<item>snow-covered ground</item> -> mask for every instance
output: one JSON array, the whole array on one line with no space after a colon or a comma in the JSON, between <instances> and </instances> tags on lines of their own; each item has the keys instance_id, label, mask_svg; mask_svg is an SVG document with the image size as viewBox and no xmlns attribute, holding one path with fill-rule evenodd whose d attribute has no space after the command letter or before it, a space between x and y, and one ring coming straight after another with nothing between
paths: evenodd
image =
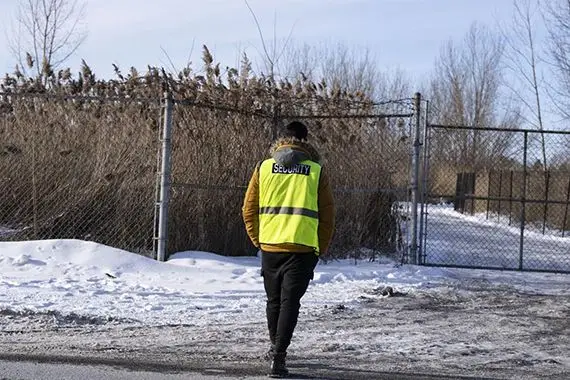
<instances>
[{"instance_id":1,"label":"snow-covered ground","mask_svg":"<svg viewBox=\"0 0 570 380\"><path fill-rule=\"evenodd\" d=\"M518 269L520 261L520 227L515 225L509 226L504 218L503 223L497 222L494 218L487 220L485 214L465 215L454 211L452 207L447 205L431 205L428 210L426 260L427 264L438 264L509 269ZM563 237L548 233L543 235L540 231L528 226L524 233L522 268L528 270L549 270L570 272L570 236Z\"/></svg>"},{"instance_id":2,"label":"snow-covered ground","mask_svg":"<svg viewBox=\"0 0 570 380\"><path fill-rule=\"evenodd\" d=\"M406 265L400 266L387 258L374 262L338 261L318 264L314 279L302 301L300 321L290 351L290 362L311 372L335 368L374 378L374 373L417 373L458 376L477 375L495 378L570 378L570 275L439 268ZM260 357L267 348L265 320L265 298L258 257L225 257L203 252L180 252L163 264L142 256L90 242L74 240L50 240L21 242L0 242L0 356L10 353L37 355L53 352L70 356L124 356L130 360L169 360L179 364L192 359L232 361L244 361L262 366ZM499 244L508 245L509 230L493 231L494 236L503 235L484 255L488 259ZM442 209L438 223L449 223L457 216ZM377 290L390 285L398 292L392 297L383 296ZM448 252L443 240L441 254Z\"/></svg>"}]
</instances>

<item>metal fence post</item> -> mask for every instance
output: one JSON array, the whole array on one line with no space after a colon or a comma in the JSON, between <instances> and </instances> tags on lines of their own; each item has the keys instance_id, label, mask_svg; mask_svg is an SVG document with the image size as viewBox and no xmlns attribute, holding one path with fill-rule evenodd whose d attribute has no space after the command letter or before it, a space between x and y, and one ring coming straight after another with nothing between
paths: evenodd
<instances>
[{"instance_id":1,"label":"metal fence post","mask_svg":"<svg viewBox=\"0 0 570 380\"><path fill-rule=\"evenodd\" d=\"M526 209L527 175L527 161L528 139L528 132L524 130L523 167L522 189L521 200L521 216L520 235L519 258L519 270L523 270L523 262L524 240L524 234L526 219Z\"/></svg>"},{"instance_id":2,"label":"metal fence post","mask_svg":"<svg viewBox=\"0 0 570 380\"><path fill-rule=\"evenodd\" d=\"M409 255L411 264L419 264L418 251L418 205L420 197L419 191L420 159L420 148L421 144L420 140L421 130L421 95L419 92L414 95L415 126L412 163L412 179L411 183L412 201L412 216L410 251Z\"/></svg>"},{"instance_id":3,"label":"metal fence post","mask_svg":"<svg viewBox=\"0 0 570 380\"><path fill-rule=\"evenodd\" d=\"M171 181L171 159L172 143L171 139L172 129L172 123L173 101L171 94L167 91L164 96L165 101L162 140L161 151L162 157L161 161L160 182L160 193L158 203L159 208L157 257L158 261L166 261L167 240L168 230L167 226L168 222L168 211Z\"/></svg>"},{"instance_id":4,"label":"metal fence post","mask_svg":"<svg viewBox=\"0 0 570 380\"><path fill-rule=\"evenodd\" d=\"M424 264L426 260L426 235L428 207L427 204L428 180L429 170L429 150L428 138L429 130L428 132L429 124L429 102L425 101L425 119L424 121L422 141L423 147L423 160L421 188L420 195L421 193L421 199L419 229L419 247L418 254L419 260L418 264Z\"/></svg>"}]
</instances>

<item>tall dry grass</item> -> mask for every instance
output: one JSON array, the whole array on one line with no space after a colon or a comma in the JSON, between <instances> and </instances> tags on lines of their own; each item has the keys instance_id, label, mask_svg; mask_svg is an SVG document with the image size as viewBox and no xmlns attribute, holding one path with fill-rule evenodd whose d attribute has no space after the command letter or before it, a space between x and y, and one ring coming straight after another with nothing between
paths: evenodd
<instances>
[{"instance_id":1,"label":"tall dry grass","mask_svg":"<svg viewBox=\"0 0 570 380\"><path fill-rule=\"evenodd\" d=\"M157 146L156 120L159 114L159 108L140 104L121 105L122 109L111 103L78 103L30 97L9 99L13 111L0 117L0 134L5 150L0 157L0 205L0 224L18 232L9 236L14 239L76 238L91 240L134 250L149 246L152 242L154 184Z\"/></svg>"},{"instance_id":2,"label":"tall dry grass","mask_svg":"<svg viewBox=\"0 0 570 380\"><path fill-rule=\"evenodd\" d=\"M46 87L32 79L7 76L0 99L0 226L12 232L1 232L1 239L29 239L74 238L90 240L134 251L150 252L152 248L161 114L160 100L165 89L170 91L175 101L174 111L171 203L169 209L169 251L203 250L229 255L252 254L253 248L246 235L241 217L241 207L246 186L256 162L267 157L275 131L294 116L300 118L315 115L329 115L321 119L308 119L311 141L320 152L334 188L338 216L332 254L338 257L362 247L389 252L397 250L400 243L396 202L406 198L409 173L409 149L397 122L359 117L377 112L370 100L360 93L350 93L301 79L293 83L253 75L245 65L241 72L230 68L223 74L205 49L204 54L204 73L197 74L187 70L177 75L166 75L154 67L142 76L133 69L127 74L117 73L118 79L110 81L98 80L86 64L75 79L66 71L55 73Z\"/></svg>"}]
</instances>

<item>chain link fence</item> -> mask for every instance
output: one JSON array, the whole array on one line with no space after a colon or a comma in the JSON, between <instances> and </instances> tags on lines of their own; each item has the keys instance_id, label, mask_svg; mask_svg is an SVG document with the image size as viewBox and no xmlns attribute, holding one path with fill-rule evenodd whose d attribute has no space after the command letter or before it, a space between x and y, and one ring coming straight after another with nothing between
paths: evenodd
<instances>
[{"instance_id":1,"label":"chain link fence","mask_svg":"<svg viewBox=\"0 0 570 380\"><path fill-rule=\"evenodd\" d=\"M331 251L333 257L373 258L378 254L404 255L408 245L409 184L411 169L411 141L414 107L410 99L379 103L340 101L334 103L293 99L282 103L276 102L269 111L261 109L256 102L228 107L212 101L199 102L182 98L145 99L29 94L0 94L0 240L78 239L96 242L156 257L159 242L164 241L167 254L188 250L202 250L227 255L246 255L255 253L243 226L241 211L245 190L256 163L266 158L280 128L291 120L302 120L309 125L311 142L319 151L332 183L337 209L337 227Z\"/></svg>"},{"instance_id":2,"label":"chain link fence","mask_svg":"<svg viewBox=\"0 0 570 380\"><path fill-rule=\"evenodd\" d=\"M168 229L168 254L188 250L199 250L228 255L246 255L252 253L241 217L241 206L253 165L262 158L263 149L271 143L270 121L262 117L243 113L238 110L226 111L199 107L179 101L173 110L172 171L172 190L169 206Z\"/></svg>"},{"instance_id":3,"label":"chain link fence","mask_svg":"<svg viewBox=\"0 0 570 380\"><path fill-rule=\"evenodd\" d=\"M346 103L332 109L331 105L306 102L290 102L274 106L271 113L262 114L246 108L232 109L214 109L179 100L173 110L172 197L169 208L168 253L188 250L201 250L228 255L242 255L255 254L255 249L246 235L241 216L241 209L247 185L257 162L269 157L270 148L281 127L291 120L301 120L309 126L309 141L321 154L323 163L332 183L337 211L336 231L330 253L332 257L374 257L379 254L403 255L407 247L406 224L405 215L408 207L411 154L410 137L413 113L412 100L391 101L379 104Z\"/></svg>"},{"instance_id":4,"label":"chain link fence","mask_svg":"<svg viewBox=\"0 0 570 380\"><path fill-rule=\"evenodd\" d=\"M188 250L202 250L227 255L255 254L241 221L241 208L246 187L256 163L268 157L270 148L282 126L295 119L308 123L310 141L318 150L332 183L337 211L336 230L330 252L332 257L374 258L380 253L420 262L429 265L570 272L570 132L490 129L426 124L421 144L419 130L426 118L412 98L378 103L350 101L291 99L273 102L270 110L262 108L252 97L248 103L226 107L217 103L172 99L169 107L164 107L165 99L145 99L0 93L0 240L83 239L156 257L158 240L165 243L166 254ZM421 198L414 208L417 194Z\"/></svg>"},{"instance_id":5,"label":"chain link fence","mask_svg":"<svg viewBox=\"0 0 570 380\"><path fill-rule=\"evenodd\" d=\"M426 222L422 260L426 265L436 265L563 272L570 272L570 220L569 216L570 186L570 132L471 128L467 127L433 125L428 128L427 140L428 164L426 196L426 205L430 210L422 216Z\"/></svg>"},{"instance_id":6,"label":"chain link fence","mask_svg":"<svg viewBox=\"0 0 570 380\"><path fill-rule=\"evenodd\" d=\"M154 211L153 205L156 189L156 156L159 148L157 136L161 112L160 101L120 98L57 96L37 94L0 94L0 240L30 240L71 238L93 241L138 253L151 254L153 247Z\"/></svg>"}]
</instances>

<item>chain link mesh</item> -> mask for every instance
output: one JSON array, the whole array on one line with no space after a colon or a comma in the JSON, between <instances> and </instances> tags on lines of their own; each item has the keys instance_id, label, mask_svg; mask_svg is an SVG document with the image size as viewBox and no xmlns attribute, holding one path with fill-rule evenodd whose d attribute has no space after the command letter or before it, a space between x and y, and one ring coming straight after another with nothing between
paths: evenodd
<instances>
[{"instance_id":1,"label":"chain link mesh","mask_svg":"<svg viewBox=\"0 0 570 380\"><path fill-rule=\"evenodd\" d=\"M413 108L411 100L393 101L377 104L312 104L305 101L280 105L272 116L236 108L200 107L178 100L174 109L172 188L168 229L168 252L196 249L231 255L253 254L254 249L247 237L240 214L244 193L255 164L265 158L279 128L295 118L309 124L311 142L318 148L332 183L337 211L337 226L331 251L333 257L374 257L377 253L402 254L407 247L412 141ZM36 94L0 94L0 240L71 238L93 241L149 255L153 251L157 159L162 110L159 101L47 96ZM425 162L420 163L426 176L426 207L421 220L425 227L422 250L424 264L531 270L570 271L570 134L529 131L489 130L447 126L428 127Z\"/></svg>"},{"instance_id":2,"label":"chain link mesh","mask_svg":"<svg viewBox=\"0 0 570 380\"><path fill-rule=\"evenodd\" d=\"M114 100L33 95L0 94L0 240L15 240L71 238L93 241L134 252L149 253L152 249L156 176L157 133L160 117L160 104L124 99Z\"/></svg>"},{"instance_id":3,"label":"chain link mesh","mask_svg":"<svg viewBox=\"0 0 570 380\"><path fill-rule=\"evenodd\" d=\"M312 137L324 160L324 167L330 177L337 211L336 220L336 228L331 249L333 257L374 258L376 254L399 256L403 254L407 247L407 217L409 210L409 195L408 191L411 169L411 137L412 117L398 117L382 118L353 118L311 119L307 121L311 127ZM411 102L389 102L375 109L376 114L399 114L404 115L411 112Z\"/></svg>"},{"instance_id":4,"label":"chain link mesh","mask_svg":"<svg viewBox=\"0 0 570 380\"><path fill-rule=\"evenodd\" d=\"M179 104L174 109L174 120L172 168L172 194L169 211L168 251L201 250L229 255L243 255L253 253L241 217L241 209L247 184L256 162L262 159L271 142L271 125L268 120L255 116L250 116L237 112L208 109Z\"/></svg>"},{"instance_id":5,"label":"chain link mesh","mask_svg":"<svg viewBox=\"0 0 570 380\"><path fill-rule=\"evenodd\" d=\"M246 187L256 162L266 158L277 131L289 120L303 119L310 125L312 141L322 155L333 185L338 215L333 251L336 256L370 256L380 252L401 253L405 246L405 214L410 168L411 101L400 101L374 105L347 107L290 102L279 109L282 114L272 116L230 107L202 106L177 100L173 112L172 182L168 226L168 252L196 249L231 255L251 254L254 250L246 234L241 217L241 208ZM100 98L47 96L36 94L1 94L0 205L0 240L17 240L71 238L93 241L135 252L150 254L154 250L155 208L158 158L162 109L159 102Z\"/></svg>"},{"instance_id":6,"label":"chain link mesh","mask_svg":"<svg viewBox=\"0 0 570 380\"><path fill-rule=\"evenodd\" d=\"M570 271L570 215L569 210L570 188L570 133L556 131L540 133L536 131L483 130L448 126L434 126L430 131L428 141L430 166L427 197L431 204L427 219L426 242L424 262L430 264L491 268L552 271Z\"/></svg>"},{"instance_id":7,"label":"chain link mesh","mask_svg":"<svg viewBox=\"0 0 570 380\"><path fill-rule=\"evenodd\" d=\"M173 157L173 192L169 214L169 252L195 249L231 255L253 254L255 250L246 234L240 215L246 187L256 163L268 157L270 147L279 128L290 120L302 120L308 124L311 142L322 156L325 169L331 178L337 211L336 231L331 249L332 256L370 257L379 252L392 254L401 253L405 246L404 206L408 193L410 155L411 101L388 102L371 109L357 108L333 112L329 109L305 103L281 105L278 117L267 117L237 110L218 110L199 108L179 102L174 112ZM403 116L384 118L386 114L399 114Z\"/></svg>"}]
</instances>

